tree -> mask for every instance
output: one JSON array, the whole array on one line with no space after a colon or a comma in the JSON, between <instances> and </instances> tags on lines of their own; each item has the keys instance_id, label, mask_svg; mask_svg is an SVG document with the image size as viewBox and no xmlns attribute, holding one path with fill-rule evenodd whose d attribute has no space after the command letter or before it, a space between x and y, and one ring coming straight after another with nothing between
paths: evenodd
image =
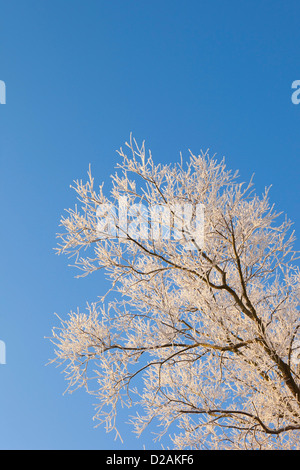
<instances>
[{"instance_id":1,"label":"tree","mask_svg":"<svg viewBox=\"0 0 300 470\"><path fill-rule=\"evenodd\" d=\"M249 184L239 183L239 175L226 169L224 159L220 162L203 152L197 157L191 153L186 164L181 161L173 165L155 165L150 152L146 152L144 142L140 147L132 137L126 145L130 152L129 156L120 148L121 161L113 178L110 199L103 194L103 184L96 193L90 169L88 182L76 181L75 188L82 209L69 210L61 222L65 230L57 250L76 257L75 264L84 276L98 270L105 270L116 298L87 305L86 313L72 312L52 331L56 355L54 360L64 364L69 390L83 386L99 399L94 418L106 424L107 431L115 429L118 402L138 409L131 422L138 436L153 421L160 425L157 438L161 438L171 426L177 425L173 440L175 449L300 449L300 383L298 351L300 341L299 296L299 269L293 265L298 256L292 247L295 239L289 220L276 212L269 203L268 188L261 197L256 195L252 179ZM201 228L196 219L196 207L204 208L204 217L200 218L204 231L204 241L196 235ZM162 207L164 211L154 211L153 207Z\"/></svg>"}]
</instances>

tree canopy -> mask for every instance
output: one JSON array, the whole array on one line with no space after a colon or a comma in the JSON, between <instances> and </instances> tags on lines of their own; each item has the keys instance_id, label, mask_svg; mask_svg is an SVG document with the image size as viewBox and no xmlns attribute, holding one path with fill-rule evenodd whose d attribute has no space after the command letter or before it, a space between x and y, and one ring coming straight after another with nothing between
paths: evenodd
<instances>
[{"instance_id":1,"label":"tree canopy","mask_svg":"<svg viewBox=\"0 0 300 470\"><path fill-rule=\"evenodd\" d=\"M90 169L87 182L76 181L74 186L79 202L79 208L70 209L60 222L64 228L57 251L73 256L82 277L101 269L105 271L116 297L108 301L104 298L88 305L85 312L71 312L53 331L56 363L64 364L69 390L83 386L99 400L94 417L109 430L117 430L116 420L118 403L125 404L137 412L130 419L134 430L139 436L152 421L159 423L157 438L163 439L164 434L175 424L177 431L171 436L176 449L300 449L300 383L298 349L300 345L299 291L299 270L295 262L298 257L293 247L295 239L291 222L269 204L269 188L259 197L255 192L253 181L242 183L238 174L227 169L224 160L219 161L205 152L195 155L190 152L189 160L167 165L155 164L150 151L131 138L125 150L119 149L120 161L113 176L111 193L106 197L102 185L96 190Z\"/></svg>"}]
</instances>

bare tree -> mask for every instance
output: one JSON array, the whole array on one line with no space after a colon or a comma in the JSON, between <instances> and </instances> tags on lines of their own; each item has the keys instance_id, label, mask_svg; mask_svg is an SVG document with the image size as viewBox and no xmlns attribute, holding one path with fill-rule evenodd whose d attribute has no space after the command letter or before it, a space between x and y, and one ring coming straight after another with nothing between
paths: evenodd
<instances>
[{"instance_id":1,"label":"bare tree","mask_svg":"<svg viewBox=\"0 0 300 470\"><path fill-rule=\"evenodd\" d=\"M297 350L300 342L299 295L299 269L293 264L298 255L293 249L294 238L290 222L269 205L268 190L260 197L255 194L252 179L249 184L240 183L238 174L227 170L223 159L219 162L205 153L196 156L191 153L187 163L180 161L173 165L155 165L150 152L131 138L128 144L129 156L120 148L121 161L113 178L109 200L103 193L103 186L96 192L90 170L88 182L76 181L75 186L81 208L69 211L62 223L65 229L57 252L75 255L81 277L103 268L111 282L111 290L117 297L107 302L105 298L88 306L85 313L71 312L53 332L56 356L54 360L64 364L69 390L82 386L99 399L95 418L105 423L108 431L115 429L118 402L137 409L131 421L138 436L154 420L159 423L157 438L161 438L175 423L177 431L172 437L175 449L300 449L300 380ZM204 228L204 244L197 238L195 206L205 207ZM166 218L146 219L150 214L136 208L167 207ZM126 213L132 225L121 215L120 200L136 210ZM193 208L187 218L182 207Z\"/></svg>"}]
</instances>

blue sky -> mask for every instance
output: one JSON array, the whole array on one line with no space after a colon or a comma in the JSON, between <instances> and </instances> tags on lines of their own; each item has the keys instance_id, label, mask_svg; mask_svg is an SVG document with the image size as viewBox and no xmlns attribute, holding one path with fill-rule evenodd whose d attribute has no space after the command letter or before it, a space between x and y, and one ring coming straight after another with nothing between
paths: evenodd
<instances>
[{"instance_id":1,"label":"blue sky","mask_svg":"<svg viewBox=\"0 0 300 470\"><path fill-rule=\"evenodd\" d=\"M101 274L78 280L66 257L57 257L54 252L60 217L65 208L75 206L75 194L68 188L74 179L85 179L90 162L97 183L108 182L118 158L116 151L132 133L138 141L146 140L156 162L168 163L177 160L181 150L187 156L189 147L194 153L208 148L220 158L225 156L228 167L239 170L243 180L248 180L254 172L257 192L272 184L271 198L278 210L286 212L293 221L295 230L299 234L300 105L291 103L292 81L300 79L300 55L299 0L229 0L231 1L175 0L50 0L0 0L0 79L6 81L6 105L0 105L1 138L0 142L1 198L1 260L0 339L6 343L7 363L0 366L0 449L135 449L160 447L151 443L149 433L137 440L120 418L120 430L125 432L123 445L102 428L94 428L92 399L82 391L69 395L62 395L66 384L60 369L45 365L53 355L51 343L45 338L57 322L54 311L64 318L71 309L81 308L105 292L106 284Z\"/></svg>"}]
</instances>

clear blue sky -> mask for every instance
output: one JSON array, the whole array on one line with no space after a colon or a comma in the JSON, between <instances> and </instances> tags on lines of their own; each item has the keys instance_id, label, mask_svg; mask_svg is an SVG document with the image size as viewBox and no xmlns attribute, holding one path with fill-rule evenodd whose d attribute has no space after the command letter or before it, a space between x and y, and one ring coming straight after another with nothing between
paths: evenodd
<instances>
[{"instance_id":1,"label":"clear blue sky","mask_svg":"<svg viewBox=\"0 0 300 470\"><path fill-rule=\"evenodd\" d=\"M60 217L64 209L75 204L75 196L69 187L74 179L85 178L90 162L97 182L108 181L117 160L116 150L127 140L131 131L139 142L144 139L153 152L155 161L170 162L177 160L180 150L185 156L189 147L196 154L201 148L226 157L228 168L239 169L243 180L248 180L254 172L258 192L272 184L271 198L295 223L295 230L299 234L300 105L291 103L291 82L300 79L300 4L298 0L209 0L80 0L0 0L0 79L6 82L8 103L0 106L1 134L1 264L0 339L6 342L7 363L0 366L0 449L86 449L153 448L148 434L137 440L120 421L121 430L126 432L123 446L102 428L94 429L92 400L83 392L63 396L65 381L59 369L45 365L53 355L52 345L43 337L50 336L52 326L57 323L54 312L64 317L71 309L82 308L106 291L102 274L78 280L66 257L58 257L53 252Z\"/></svg>"}]
</instances>

